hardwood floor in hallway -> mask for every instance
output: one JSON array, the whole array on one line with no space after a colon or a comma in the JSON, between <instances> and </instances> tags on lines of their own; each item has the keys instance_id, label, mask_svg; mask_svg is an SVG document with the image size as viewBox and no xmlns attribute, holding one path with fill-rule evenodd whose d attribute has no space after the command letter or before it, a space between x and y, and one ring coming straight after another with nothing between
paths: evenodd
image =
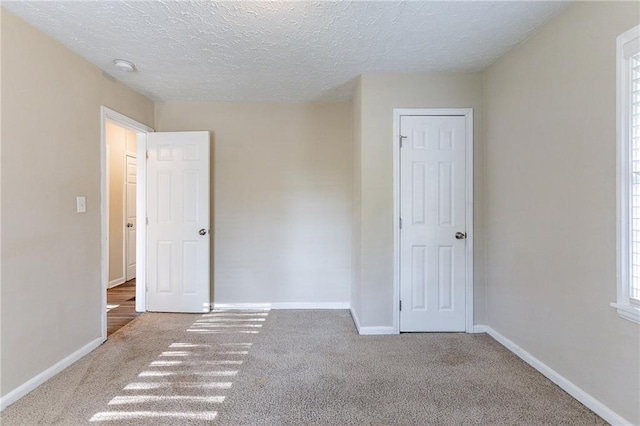
<instances>
[{"instance_id":1,"label":"hardwood floor in hallway","mask_svg":"<svg viewBox=\"0 0 640 426\"><path fill-rule=\"evenodd\" d=\"M141 314L135 311L135 292L136 280L133 279L120 285L107 290L107 337L108 337L130 322Z\"/></svg>"}]
</instances>

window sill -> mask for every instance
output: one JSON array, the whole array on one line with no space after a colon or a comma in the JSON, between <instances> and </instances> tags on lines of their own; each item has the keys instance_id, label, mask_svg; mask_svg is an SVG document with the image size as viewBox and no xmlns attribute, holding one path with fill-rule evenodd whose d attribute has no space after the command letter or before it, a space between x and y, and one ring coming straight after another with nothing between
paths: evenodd
<instances>
[{"instance_id":1,"label":"window sill","mask_svg":"<svg viewBox=\"0 0 640 426\"><path fill-rule=\"evenodd\" d=\"M625 305L613 302L612 301L611 306L617 309L619 316L624 319L631 321L635 323L640 324L640 308L632 305Z\"/></svg>"}]
</instances>

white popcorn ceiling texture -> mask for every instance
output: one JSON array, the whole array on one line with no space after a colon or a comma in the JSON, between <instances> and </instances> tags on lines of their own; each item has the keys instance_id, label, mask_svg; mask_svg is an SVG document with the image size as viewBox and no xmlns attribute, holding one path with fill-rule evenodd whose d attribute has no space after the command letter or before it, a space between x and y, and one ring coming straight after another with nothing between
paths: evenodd
<instances>
[{"instance_id":1,"label":"white popcorn ceiling texture","mask_svg":"<svg viewBox=\"0 0 640 426\"><path fill-rule=\"evenodd\" d=\"M255 102L344 101L352 97L355 77L362 74L480 71L529 36L567 6L568 2L474 2L332 2L316 1L294 2L130 1L5 1L2 5L124 83L155 101L222 101ZM129 74L115 69L113 59L126 59L135 63L138 72Z\"/></svg>"}]
</instances>

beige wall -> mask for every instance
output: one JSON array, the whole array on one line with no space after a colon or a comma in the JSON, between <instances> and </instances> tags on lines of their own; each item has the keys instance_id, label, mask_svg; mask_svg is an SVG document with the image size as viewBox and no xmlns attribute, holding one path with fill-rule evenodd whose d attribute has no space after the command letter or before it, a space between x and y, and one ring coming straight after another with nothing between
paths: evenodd
<instances>
[{"instance_id":1,"label":"beige wall","mask_svg":"<svg viewBox=\"0 0 640 426\"><path fill-rule=\"evenodd\" d=\"M609 303L616 300L616 106L616 83L615 56L616 36L638 24L640 17L639 3L576 3L535 36L484 72L486 124L486 211L488 324L572 382L633 423L640 424L640 336L638 325L619 318Z\"/></svg>"},{"instance_id":2,"label":"beige wall","mask_svg":"<svg viewBox=\"0 0 640 426\"><path fill-rule=\"evenodd\" d=\"M214 155L213 165L214 235L214 290L216 303L265 302L349 302L351 274L351 185L352 175L351 104L311 103L293 104L194 103L158 103L156 107L156 127L157 131L211 130Z\"/></svg>"},{"instance_id":3,"label":"beige wall","mask_svg":"<svg viewBox=\"0 0 640 426\"><path fill-rule=\"evenodd\" d=\"M109 286L118 285L126 280L125 259L125 188L126 154L136 154L136 132L107 121L105 138L107 155L108 181L108 196L107 201L109 214L108 229L108 280Z\"/></svg>"},{"instance_id":4,"label":"beige wall","mask_svg":"<svg viewBox=\"0 0 640 426\"><path fill-rule=\"evenodd\" d=\"M360 154L360 233L359 284L360 297L358 317L362 326L393 326L393 145L393 108L474 108L474 143L476 148L474 162L475 200L474 217L475 235L475 323L484 323L484 258L482 226L483 219L482 181L483 177L482 134L482 91L480 74L418 74L414 75L366 75L361 77L360 85L361 133L360 146L356 149Z\"/></svg>"},{"instance_id":5,"label":"beige wall","mask_svg":"<svg viewBox=\"0 0 640 426\"><path fill-rule=\"evenodd\" d=\"M615 37L637 23L640 11L637 3L579 3L481 74L371 75L360 77L353 104L228 104L172 103L155 105L155 124L159 130L212 130L214 147L215 294L217 302L345 302L350 301L363 326L392 326L393 264L392 144L393 108L474 107L475 171L475 322L488 324L628 420L639 424L640 339L637 326L619 318L608 302L615 300ZM153 126L154 106L148 99L103 77L99 70L2 8L1 49L2 145L0 200L2 208L0 392L2 396L100 335L101 292L100 287L100 104ZM75 196L86 195L88 213L75 214Z\"/></svg>"},{"instance_id":6,"label":"beige wall","mask_svg":"<svg viewBox=\"0 0 640 426\"><path fill-rule=\"evenodd\" d=\"M95 339L101 337L102 295L101 287L100 150L100 106L104 105L149 125L153 125L153 103L128 88L104 78L100 70L4 9L1 23L2 107L2 229L1 366L0 392L4 395ZM86 195L87 212L79 215L75 211L77 195Z\"/></svg>"}]
</instances>

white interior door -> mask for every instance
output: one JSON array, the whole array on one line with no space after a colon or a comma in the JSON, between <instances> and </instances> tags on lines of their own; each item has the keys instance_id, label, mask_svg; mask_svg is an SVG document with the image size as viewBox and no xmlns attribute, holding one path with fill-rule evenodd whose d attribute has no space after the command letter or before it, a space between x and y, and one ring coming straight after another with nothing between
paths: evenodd
<instances>
[{"instance_id":1,"label":"white interior door","mask_svg":"<svg viewBox=\"0 0 640 426\"><path fill-rule=\"evenodd\" d=\"M147 310L165 312L206 312L210 310L210 286L209 282L210 252L210 210L210 137L208 132L179 132L165 133L148 133L147 140L148 159L147 164L147 214L148 218L147 233Z\"/></svg>"},{"instance_id":2,"label":"white interior door","mask_svg":"<svg viewBox=\"0 0 640 426\"><path fill-rule=\"evenodd\" d=\"M137 226L136 215L136 188L137 176L136 157L131 155L126 155L125 176L125 254L126 276L127 281L134 279L136 276L136 230Z\"/></svg>"},{"instance_id":3,"label":"white interior door","mask_svg":"<svg viewBox=\"0 0 640 426\"><path fill-rule=\"evenodd\" d=\"M402 222L400 233L400 331L465 331L466 258L465 249L466 239L465 206L466 192L466 121L464 116L400 116L400 133L404 138L400 153L400 215Z\"/></svg>"}]
</instances>

